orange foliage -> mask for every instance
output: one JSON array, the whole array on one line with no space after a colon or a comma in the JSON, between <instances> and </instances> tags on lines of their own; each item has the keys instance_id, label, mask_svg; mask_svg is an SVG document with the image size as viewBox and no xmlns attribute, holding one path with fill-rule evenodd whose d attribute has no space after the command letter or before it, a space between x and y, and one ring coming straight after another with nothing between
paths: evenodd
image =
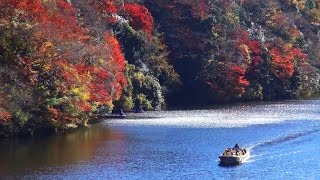
<instances>
[{"instance_id":1,"label":"orange foliage","mask_svg":"<svg viewBox=\"0 0 320 180\"><path fill-rule=\"evenodd\" d=\"M269 51L271 56L272 66L272 71L277 77L281 79L285 79L289 78L293 75L294 69L294 65L295 61L299 62L307 60L306 59L307 55L300 50L302 49L291 47L291 45L289 44L282 44L282 47L281 45L274 47L271 46Z\"/></svg>"},{"instance_id":2,"label":"orange foliage","mask_svg":"<svg viewBox=\"0 0 320 180\"><path fill-rule=\"evenodd\" d=\"M235 89L234 91L238 94L243 94L245 92L245 88L250 84L248 80L246 79L245 78L245 74L246 70L243 67L239 66L231 66L230 70L231 70L227 78L233 79L230 81L233 82L233 85Z\"/></svg>"},{"instance_id":3,"label":"orange foliage","mask_svg":"<svg viewBox=\"0 0 320 180\"><path fill-rule=\"evenodd\" d=\"M11 121L12 119L12 114L8 112L4 112L0 111L0 123L6 123Z\"/></svg>"},{"instance_id":4,"label":"orange foliage","mask_svg":"<svg viewBox=\"0 0 320 180\"><path fill-rule=\"evenodd\" d=\"M274 48L270 49L270 54L272 58L272 71L278 78L283 79L287 79L287 78L291 77L294 71L294 61L293 57L285 54L283 54L277 49Z\"/></svg>"},{"instance_id":5,"label":"orange foliage","mask_svg":"<svg viewBox=\"0 0 320 180\"><path fill-rule=\"evenodd\" d=\"M293 27L288 30L288 35L289 33L290 38L294 40L301 36L301 32L296 28Z\"/></svg>"},{"instance_id":6,"label":"orange foliage","mask_svg":"<svg viewBox=\"0 0 320 180\"><path fill-rule=\"evenodd\" d=\"M85 101L79 101L75 104L77 104L77 107L81 110L79 111L86 112L87 112L91 110L92 108L90 104Z\"/></svg>"}]
</instances>

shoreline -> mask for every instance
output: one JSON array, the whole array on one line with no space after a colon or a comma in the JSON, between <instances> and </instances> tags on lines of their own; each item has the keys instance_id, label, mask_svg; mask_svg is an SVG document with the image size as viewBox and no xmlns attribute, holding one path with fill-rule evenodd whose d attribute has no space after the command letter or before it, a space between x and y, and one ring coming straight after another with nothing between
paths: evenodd
<instances>
[{"instance_id":1,"label":"shoreline","mask_svg":"<svg viewBox=\"0 0 320 180\"><path fill-rule=\"evenodd\" d=\"M129 119L144 118L139 116L132 116L135 114L144 114L142 113L136 113L133 111L125 111L125 113L129 113L125 116L121 116L117 114L108 113L102 115L98 115L86 124L76 124L74 123L66 124L63 126L58 127L50 126L39 126L32 129L27 125L26 127L18 128L21 130L15 129L16 127L9 122L4 123L0 123L0 140L5 139L17 137L19 138L44 136L61 135L69 133L78 129L85 128L90 128L90 125L97 124L107 120L114 119ZM317 98L299 99L276 100L268 101L256 101L238 102L212 105L208 106L181 106L172 108L168 108L161 110L155 110L154 112L170 111L206 110L215 109L230 108L238 106L255 106L269 104L275 104L296 101L306 101L319 100L320 98L316 97ZM147 112L151 112L153 111L144 111ZM147 118L152 118L151 116Z\"/></svg>"}]
</instances>

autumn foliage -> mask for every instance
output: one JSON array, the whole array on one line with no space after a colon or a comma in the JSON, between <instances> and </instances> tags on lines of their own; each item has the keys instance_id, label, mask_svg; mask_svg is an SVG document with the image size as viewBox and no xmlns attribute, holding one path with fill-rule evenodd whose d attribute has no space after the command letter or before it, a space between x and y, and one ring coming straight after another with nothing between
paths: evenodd
<instances>
[{"instance_id":1,"label":"autumn foliage","mask_svg":"<svg viewBox=\"0 0 320 180\"><path fill-rule=\"evenodd\" d=\"M30 52L19 54L12 54L12 59L16 68L17 73L23 75L21 78L21 83L27 85L34 97L36 106L30 107L27 109L14 102L8 106L0 107L5 109L1 114L1 119L6 121L12 117L16 121L22 121L26 124L33 122L32 118L35 114L44 113L42 123L45 123L63 127L67 123L82 124L86 124L88 120L95 116L101 107L107 107L112 110L113 105L113 101L119 99L123 88L126 84L126 80L124 76L125 68L125 60L117 40L112 33L106 31L101 38L101 41L96 41L96 37L92 36L88 30L82 26L77 16L78 10L71 4L65 0L49 1L40 1L23 0L10 4L13 21L8 16L0 17L8 22L12 21L17 25L17 29L24 37L29 39L28 50ZM113 4L106 4L110 10L108 13L115 13L110 6ZM3 101L9 101L11 94L5 96ZM1 66L6 67L5 59L1 59ZM3 44L9 53L11 47L7 44ZM7 91L3 87L0 91ZM21 111L20 115L15 114ZM10 86L10 82L6 83Z\"/></svg>"},{"instance_id":2,"label":"autumn foliage","mask_svg":"<svg viewBox=\"0 0 320 180\"><path fill-rule=\"evenodd\" d=\"M298 61L305 61L307 56L307 55L302 52L299 48L294 48L289 46L291 45L288 44L283 44L283 46L282 47L274 48L270 48L270 52L272 65L272 73L274 73L278 78L282 79L291 78L294 72L294 64Z\"/></svg>"},{"instance_id":3,"label":"autumn foliage","mask_svg":"<svg viewBox=\"0 0 320 180\"><path fill-rule=\"evenodd\" d=\"M124 4L123 11L123 12L126 17L128 17L130 25L135 29L144 31L148 34L152 34L153 30L153 18L152 16L146 7L136 4Z\"/></svg>"},{"instance_id":4,"label":"autumn foliage","mask_svg":"<svg viewBox=\"0 0 320 180\"><path fill-rule=\"evenodd\" d=\"M191 97L196 93L198 98L189 100L201 104L205 102L210 103L225 101L232 101L293 98L303 96L302 91L306 91L308 85L309 87L308 96L319 92L319 77L314 70L320 67L318 62L320 54L314 51L319 48L319 36L316 32L319 27L319 2L314 0L307 1L279 0L263 1L255 0L233 1L181 0L169 1L156 0L151 2L145 2L152 13L156 15L160 24L160 29L164 34L170 52L169 57L171 57L184 83L182 90L184 96L179 97L182 102L185 96Z\"/></svg>"},{"instance_id":5,"label":"autumn foliage","mask_svg":"<svg viewBox=\"0 0 320 180\"><path fill-rule=\"evenodd\" d=\"M211 104L219 102L310 97L319 94L320 90L319 60L320 56L319 50L320 0L272 0L268 1L254 0L221 0L217 1L207 0L174 0L170 1L158 0L147 1L97 0L76 1L64 0L0 0L0 133L10 131L13 135L27 130L31 134L38 129L46 128L57 129L65 129L79 125L85 125L100 114L116 109L131 110L135 108L154 109L163 109L167 98L169 105Z\"/></svg>"},{"instance_id":6,"label":"autumn foliage","mask_svg":"<svg viewBox=\"0 0 320 180\"><path fill-rule=\"evenodd\" d=\"M108 113L115 108L133 109L135 105L147 109L161 109L164 104L164 94L161 90L160 79L162 85L171 81L170 73L175 74L173 69L167 62L165 49L158 38L153 35L153 18L147 8L141 4L125 4L121 1L105 0L72 1L64 0L45 1L41 0L0 0L0 85L0 136L24 134L32 134L42 129L63 130L80 125L85 125L104 113ZM129 51L124 51L123 47L130 48L135 48L146 53L138 59L144 62L143 68L151 68L148 72L144 71L136 64L130 55ZM133 76L140 74L144 77L145 87L132 86ZM135 37L139 42L128 47L125 40ZM127 69L128 61L132 63L131 70ZM131 34L118 35L126 31Z\"/></svg>"}]
</instances>

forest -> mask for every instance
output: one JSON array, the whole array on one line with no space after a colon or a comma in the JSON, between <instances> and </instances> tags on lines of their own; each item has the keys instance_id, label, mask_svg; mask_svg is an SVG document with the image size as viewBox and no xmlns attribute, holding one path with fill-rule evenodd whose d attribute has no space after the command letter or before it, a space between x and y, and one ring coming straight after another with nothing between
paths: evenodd
<instances>
[{"instance_id":1,"label":"forest","mask_svg":"<svg viewBox=\"0 0 320 180\"><path fill-rule=\"evenodd\" d=\"M119 109L130 111L140 108L147 110L159 110L169 107L203 106L223 103L310 98L319 96L320 88L320 26L320 0L132 0L0 0L0 137L55 133L87 125L101 115Z\"/></svg>"}]
</instances>

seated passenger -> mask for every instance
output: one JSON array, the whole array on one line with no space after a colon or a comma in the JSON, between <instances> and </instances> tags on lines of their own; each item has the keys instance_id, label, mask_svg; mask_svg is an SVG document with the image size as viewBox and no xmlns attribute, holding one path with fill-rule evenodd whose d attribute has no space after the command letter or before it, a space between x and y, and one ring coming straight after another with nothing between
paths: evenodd
<instances>
[{"instance_id":1,"label":"seated passenger","mask_svg":"<svg viewBox=\"0 0 320 180\"><path fill-rule=\"evenodd\" d=\"M121 116L125 116L125 114L123 110L124 109L119 109L119 113Z\"/></svg>"}]
</instances>

